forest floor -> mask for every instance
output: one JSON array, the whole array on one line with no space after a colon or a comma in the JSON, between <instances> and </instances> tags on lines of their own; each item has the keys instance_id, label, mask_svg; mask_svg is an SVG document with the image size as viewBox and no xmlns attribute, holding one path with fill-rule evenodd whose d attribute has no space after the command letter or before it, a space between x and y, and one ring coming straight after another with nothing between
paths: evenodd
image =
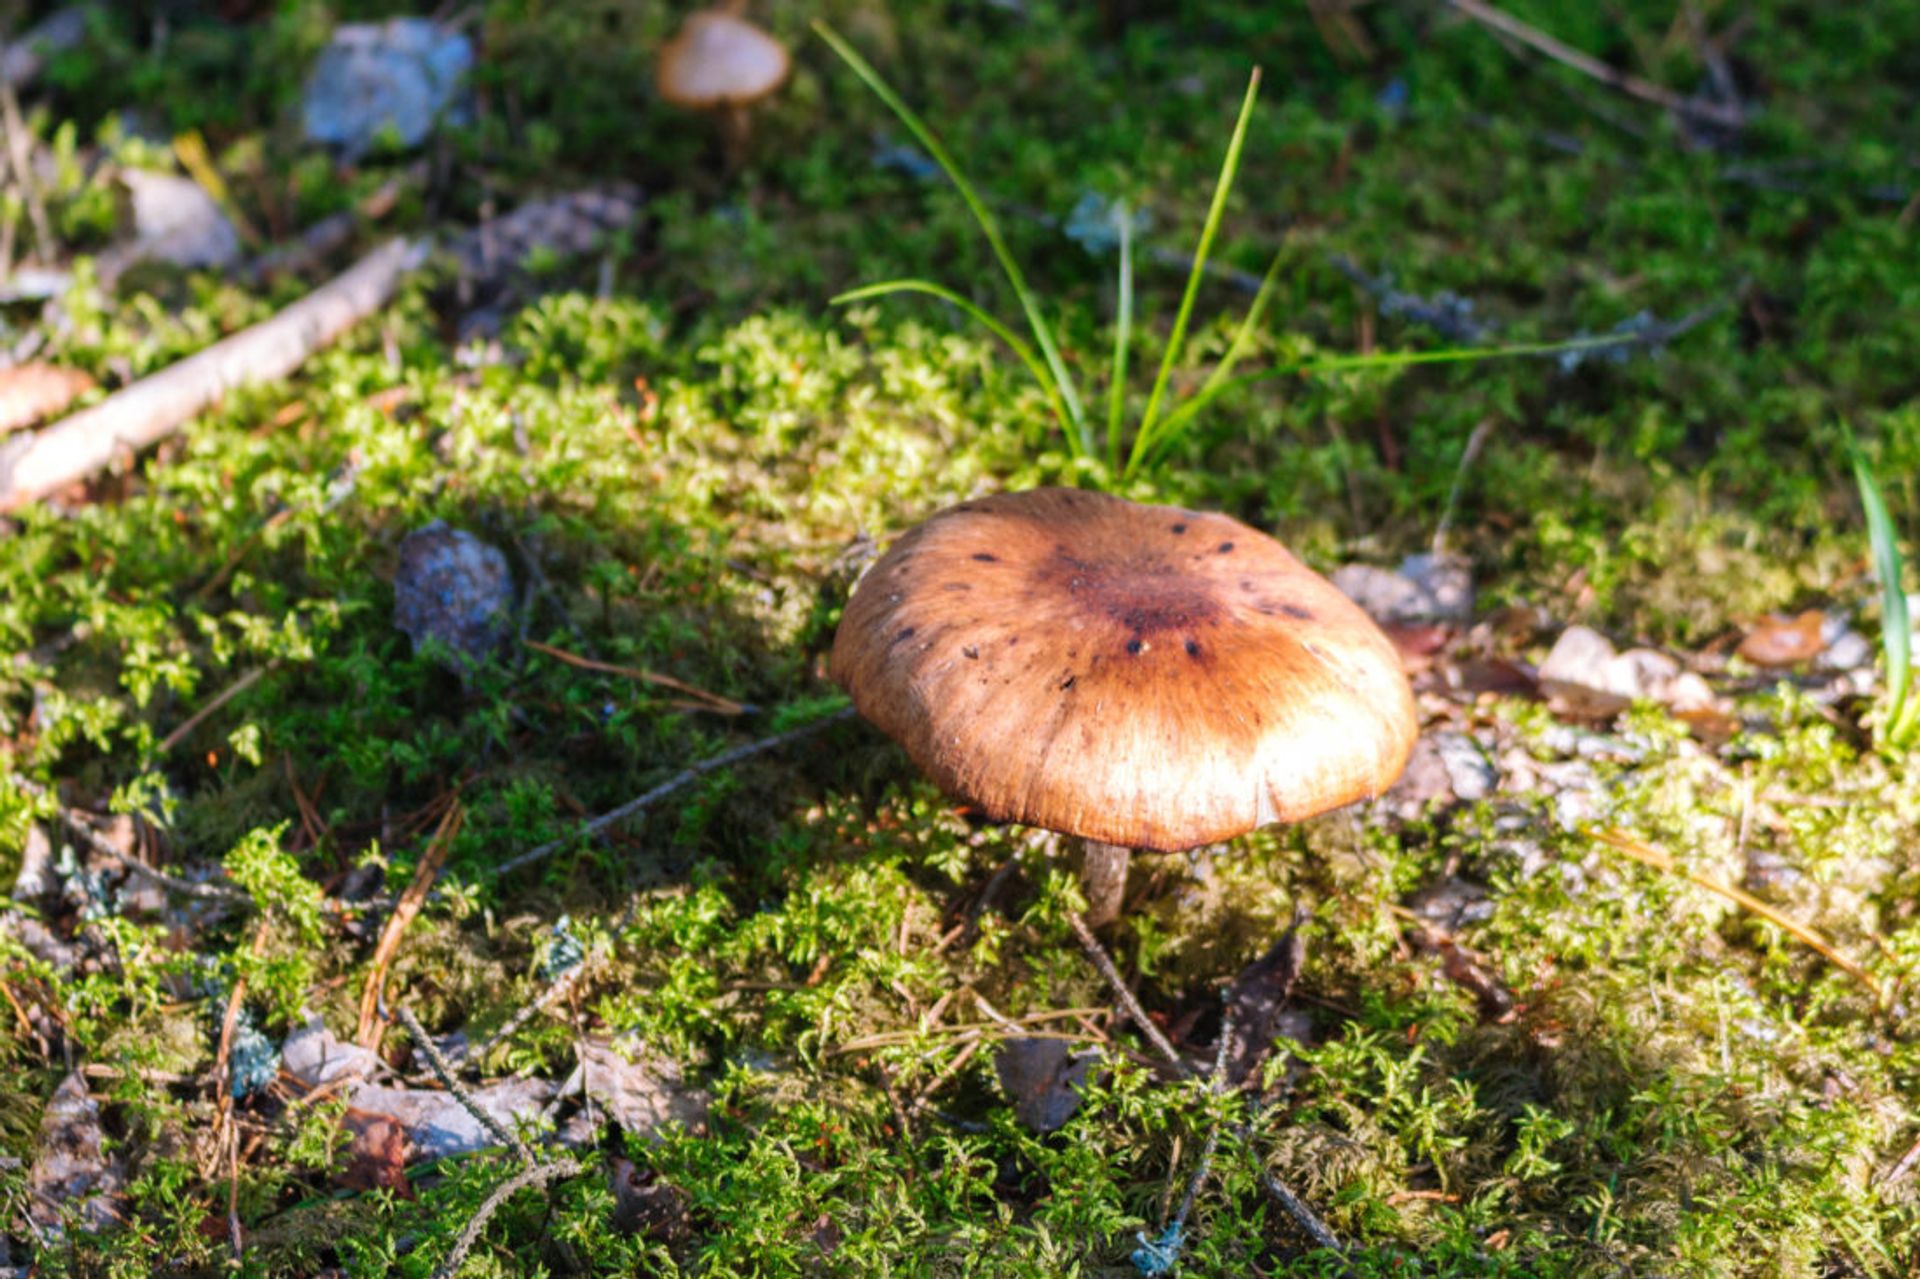
<instances>
[{"instance_id":1,"label":"forest floor","mask_svg":"<svg viewBox=\"0 0 1920 1279\"><path fill-rule=\"evenodd\" d=\"M38 1274L760 1274L1148 1274L1192 1183L1178 1263L1189 1275L1895 1275L1920 1265L1920 777L1889 740L1881 597L1848 449L1871 459L1899 528L1920 513L1920 5L1512 1L1509 12L1639 80L1624 92L1489 27L1482 4L1139 5L842 0L753 6L796 56L730 167L714 124L656 100L651 58L680 14L634 0L467 6L478 57L469 111L414 150L389 137L349 163L299 136L301 86L335 19L381 17L390 5L284 1L105 7L21 94L32 183L0 197L9 251L64 276L49 302L9 284L0 348L92 379L94 400L287 305L389 235L434 236L440 249L381 312L287 381L240 391L138 460L0 518L0 881L18 884L0 930L0 1263ZM1234 514L1328 572L1363 564L1417 687L1424 739L1402 786L1374 803L1184 854L1141 856L1110 947L1121 974L1188 1069L1171 1070L1128 1021L1069 924L1080 902L1072 842L970 813L844 707L824 663L847 592L877 547L953 501L1046 483ZM829 304L844 288L917 275L1019 316L965 204L916 142L808 26L828 18L938 130L998 217L1100 418L1117 305L1113 204L1140 211L1130 421L1142 411L1251 66L1266 75L1172 395L1197 391L1278 253L1272 301L1240 360L1248 373L1324 355L1457 351L1617 333L1608 349L1276 377L1228 391L1155 466L1127 475L1071 447L1023 364L957 309L922 296ZM239 244L222 267L126 262L128 172L183 172L220 197ZM499 610L466 655L396 628L425 607L406 561L437 538ZM1267 1061L1214 1087L1223 990L1269 1003ZM293 271L241 269L339 212L354 233ZM587 830L588 820L671 782L639 815ZM447 1091L446 1078L515 1131L488 1131ZM512 223L513 209L562 195L551 218Z\"/></svg>"}]
</instances>

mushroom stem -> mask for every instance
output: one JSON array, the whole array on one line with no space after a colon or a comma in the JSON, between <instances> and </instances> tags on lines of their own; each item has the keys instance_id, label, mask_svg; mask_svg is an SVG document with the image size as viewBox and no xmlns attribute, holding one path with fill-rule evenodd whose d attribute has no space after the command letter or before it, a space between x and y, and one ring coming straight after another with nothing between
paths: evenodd
<instances>
[{"instance_id":1,"label":"mushroom stem","mask_svg":"<svg viewBox=\"0 0 1920 1279\"><path fill-rule=\"evenodd\" d=\"M719 109L719 126L725 169L730 174L736 174L743 166L747 155L751 129L749 112L745 104L729 103Z\"/></svg>"},{"instance_id":2,"label":"mushroom stem","mask_svg":"<svg viewBox=\"0 0 1920 1279\"><path fill-rule=\"evenodd\" d=\"M1098 928L1111 923L1119 916L1125 893L1131 850L1127 847L1089 839L1083 841L1082 888L1088 903L1084 918L1089 927Z\"/></svg>"}]
</instances>

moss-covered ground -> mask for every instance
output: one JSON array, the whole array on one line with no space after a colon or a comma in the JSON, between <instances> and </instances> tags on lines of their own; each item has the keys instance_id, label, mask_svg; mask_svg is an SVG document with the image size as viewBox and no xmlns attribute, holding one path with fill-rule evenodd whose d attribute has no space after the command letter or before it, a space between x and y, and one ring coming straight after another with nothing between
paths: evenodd
<instances>
[{"instance_id":1,"label":"moss-covered ground","mask_svg":"<svg viewBox=\"0 0 1920 1279\"><path fill-rule=\"evenodd\" d=\"M1441 4L773 3L754 7L798 52L790 85L756 114L745 164L728 172L713 130L653 99L649 58L679 13L639 0L488 0L465 10L483 51L474 119L434 142L387 226L422 233L582 184L639 183L642 220L585 258L538 257L491 339L464 340L456 272L442 265L292 381L239 394L119 475L0 524L0 868L16 865L34 828L70 843L61 809L141 814L143 855L178 875L244 886L249 905L134 892L115 876L83 910L21 907L82 953L70 968L0 936L0 1187L12 1257L47 1274L431 1274L516 1158L504 1152L410 1165L403 1184L354 1188L342 1100L279 1081L230 1102L228 1011L275 1047L311 1011L351 1039L389 901L433 848L446 870L386 966L386 1000L477 1046L541 996L576 941L586 966L463 1074L564 1080L585 1036L627 1035L711 1094L704 1125L601 1138L583 1174L507 1200L461 1274L1118 1274L1178 1198L1210 1130L1223 1132L1181 1262L1189 1275L1897 1275L1920 1265L1919 1135L1920 795L1910 758L1873 748L1874 694L1828 700L1816 676L1727 665L1727 646L1764 611L1822 607L1877 639L1879 610L1843 440L1859 437L1906 528L1920 507L1919 6L1772 1L1509 6L1572 45L1685 94L1725 66L1752 118L1737 134L1699 128L1513 47ZM1245 368L1323 352L1457 346L1353 283L1337 256L1413 295L1466 297L1494 343L1699 318L1685 333L1614 359L1514 359L1264 382L1229 394L1131 496L1224 510L1278 535L1320 569L1423 550L1458 484L1450 540L1473 561L1481 617L1532 608L1505 655L1535 663L1570 622L1706 663L1732 719L1702 736L1652 704L1577 730L1519 693L1426 697L1428 721L1481 743L1500 781L1475 801L1358 809L1187 855L1142 858L1114 953L1148 1009L1198 1058L1210 1048L1220 988L1304 914L1296 1045L1270 1068L1261 1104L1162 1077L1066 926L1079 898L1068 848L963 811L857 721L704 776L642 819L581 839L578 824L722 750L834 711L823 659L864 550L967 495L1044 483L1116 484L1068 455L1023 367L954 310L913 298L831 308L835 291L884 276L927 275L1016 316L961 201L806 23L830 18L940 129L1002 218L1084 384L1099 389L1110 352L1114 259L1060 229L1086 195L1147 210L1146 245L1176 256L1193 242L1250 65L1267 75L1217 257L1256 277L1282 245L1278 291ZM35 130L68 162L48 184L60 258L101 248L116 210L86 161L163 162L166 137L197 128L251 220L289 235L403 172L413 157L373 155L343 174L293 136L299 79L330 25L380 4L116 6L28 97ZM140 271L102 293L83 269L40 353L118 386L286 303L322 273L252 289L216 276ZM399 541L436 518L501 547L515 577L514 634L465 676L393 627ZM25 1225L44 1101L80 1067L128 1178L115 1227L45 1233ZM1049 1027L1106 1051L1106 1069L1059 1132L1023 1128L993 1070L997 1020ZM1861 964L1885 997L1747 909L1588 838L1591 825L1622 828L1702 875L1740 883L1764 854L1768 901ZM1215 276L1174 388L1188 393L1225 346L1247 294ZM1142 257L1136 366L1157 358L1184 272ZM1436 884L1473 899L1452 937L1479 965L1464 983L1408 911ZM1271 1170L1316 1208L1349 1253L1316 1250L1260 1184ZM669 676L750 708L734 715L551 652ZM603 1170L619 1155L649 1187L639 1222ZM382 1046L399 1073L430 1087L399 1025ZM1510 1016L1482 1016L1482 978L1511 992ZM559 852L502 876L503 861L557 838ZM181 736L172 731L255 672L259 677ZM8 343L42 323L10 309Z\"/></svg>"}]
</instances>

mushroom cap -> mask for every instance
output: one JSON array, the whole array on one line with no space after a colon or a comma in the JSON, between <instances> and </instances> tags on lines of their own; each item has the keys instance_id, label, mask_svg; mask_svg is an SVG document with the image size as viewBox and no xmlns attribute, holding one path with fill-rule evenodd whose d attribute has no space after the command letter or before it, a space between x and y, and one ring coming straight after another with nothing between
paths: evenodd
<instances>
[{"instance_id":1,"label":"mushroom cap","mask_svg":"<svg viewBox=\"0 0 1920 1279\"><path fill-rule=\"evenodd\" d=\"M656 84L661 97L679 106L701 110L731 105L746 105L771 93L787 78L791 60L785 45L754 24L722 10L703 10L690 16L675 36L661 48L656 65Z\"/></svg>"},{"instance_id":2,"label":"mushroom cap","mask_svg":"<svg viewBox=\"0 0 1920 1279\"><path fill-rule=\"evenodd\" d=\"M1173 851L1235 836L1273 821L1296 821L1382 792L1401 774L1418 732L1414 704L1398 653L1365 613L1273 539L1227 516L1129 502L1094 492L1050 488L967 501L937 514L900 538L863 579L848 604L832 650L832 673L863 715L894 738L937 783L996 817L1121 845Z\"/></svg>"}]
</instances>

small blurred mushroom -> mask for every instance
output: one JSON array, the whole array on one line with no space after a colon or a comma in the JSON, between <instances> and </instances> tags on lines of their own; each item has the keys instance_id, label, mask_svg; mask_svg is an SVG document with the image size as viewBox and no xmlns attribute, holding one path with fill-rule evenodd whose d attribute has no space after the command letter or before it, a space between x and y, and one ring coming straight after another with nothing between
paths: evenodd
<instances>
[{"instance_id":1,"label":"small blurred mushroom","mask_svg":"<svg viewBox=\"0 0 1920 1279\"><path fill-rule=\"evenodd\" d=\"M82 370L31 361L0 370L0 435L34 425L63 411L76 398L94 387L94 380Z\"/></svg>"},{"instance_id":2,"label":"small blurred mushroom","mask_svg":"<svg viewBox=\"0 0 1920 1279\"><path fill-rule=\"evenodd\" d=\"M1403 770L1417 732L1415 705L1397 653L1365 613L1277 542L1231 517L1130 502L1098 493L1049 488L961 503L932 517L897 541L855 589L835 640L831 670L863 715L899 742L934 781L993 816L1082 837L1089 925L1112 922L1121 906L1131 848L1182 851L1281 821L1297 821L1383 792Z\"/></svg>"},{"instance_id":3,"label":"small blurred mushroom","mask_svg":"<svg viewBox=\"0 0 1920 1279\"><path fill-rule=\"evenodd\" d=\"M691 15L672 39L660 49L656 65L656 85L661 98L681 108L717 114L728 168L737 168L744 156L750 130L748 107L773 93L786 80L791 68L790 54L780 41L740 15L744 0L729 1Z\"/></svg>"}]
</instances>

